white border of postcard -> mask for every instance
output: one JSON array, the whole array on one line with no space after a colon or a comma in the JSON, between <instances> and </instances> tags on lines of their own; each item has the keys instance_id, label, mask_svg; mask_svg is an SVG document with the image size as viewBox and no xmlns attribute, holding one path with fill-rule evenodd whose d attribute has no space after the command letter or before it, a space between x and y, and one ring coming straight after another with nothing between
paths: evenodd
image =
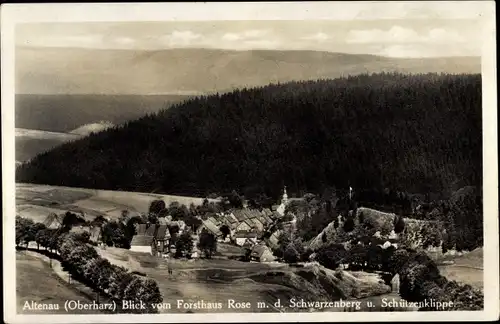
<instances>
[{"instance_id":1,"label":"white border of postcard","mask_svg":"<svg viewBox=\"0 0 500 324\"><path fill-rule=\"evenodd\" d=\"M258 322L309 321L313 322L332 321L403 321L407 320L430 321L444 321L494 320L499 318L499 277L497 167L496 88L495 5L493 1L420 2L414 1L407 3L393 1L389 2L305 2L283 3L114 3L103 4L3 4L1 8L2 96L2 152L3 200L4 310L4 322L9 323L64 323L75 322L98 323L119 322L123 323L206 322ZM403 19L406 6L421 8L436 15L453 19L481 17L484 22L482 64L483 92L483 148L484 236L484 311L372 313L362 312L342 313L249 313L122 315L16 315L16 280L14 244L15 201L14 118L14 30L16 23L33 22L164 21L228 20L342 20L363 19L360 14L369 12L373 19Z\"/></svg>"}]
</instances>

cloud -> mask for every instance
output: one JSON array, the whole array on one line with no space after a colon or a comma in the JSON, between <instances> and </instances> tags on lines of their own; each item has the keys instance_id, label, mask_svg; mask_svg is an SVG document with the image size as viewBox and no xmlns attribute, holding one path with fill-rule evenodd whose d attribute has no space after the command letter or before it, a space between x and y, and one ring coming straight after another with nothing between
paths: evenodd
<instances>
[{"instance_id":1,"label":"cloud","mask_svg":"<svg viewBox=\"0 0 500 324\"><path fill-rule=\"evenodd\" d=\"M425 55L425 50L414 45L390 45L385 47L376 54L383 56L392 57L404 58L405 57L424 57L430 54Z\"/></svg>"},{"instance_id":2,"label":"cloud","mask_svg":"<svg viewBox=\"0 0 500 324\"><path fill-rule=\"evenodd\" d=\"M473 46L452 46L445 44L432 46L422 43L416 43L414 44L388 44L384 46L377 46L378 48L373 50L373 53L382 56L402 58L436 57L449 56L472 56L476 55L476 48Z\"/></svg>"},{"instance_id":3,"label":"cloud","mask_svg":"<svg viewBox=\"0 0 500 324\"><path fill-rule=\"evenodd\" d=\"M169 46L186 46L193 45L194 41L201 42L203 39L203 35L195 33L191 31L187 30L188 31L173 31L172 34L161 36L159 41Z\"/></svg>"},{"instance_id":4,"label":"cloud","mask_svg":"<svg viewBox=\"0 0 500 324\"><path fill-rule=\"evenodd\" d=\"M234 41L252 39L260 38L265 36L269 33L268 32L267 30L250 30L239 33L226 33L222 36L222 40L227 41Z\"/></svg>"},{"instance_id":5,"label":"cloud","mask_svg":"<svg viewBox=\"0 0 500 324\"><path fill-rule=\"evenodd\" d=\"M349 32L346 38L346 42L351 43L362 43L366 44L373 43L387 44L390 43L394 44L415 43L435 43L433 44L464 42L465 40L461 35L454 31L450 31L443 28L436 28L431 30L425 34L420 34L410 28L406 28L399 26L394 26L388 30L375 29L367 30L353 30Z\"/></svg>"},{"instance_id":6,"label":"cloud","mask_svg":"<svg viewBox=\"0 0 500 324\"><path fill-rule=\"evenodd\" d=\"M304 40L311 40L318 41L320 42L325 41L331 38L329 35L322 32L318 32L318 33L310 35L301 38Z\"/></svg>"},{"instance_id":7,"label":"cloud","mask_svg":"<svg viewBox=\"0 0 500 324\"><path fill-rule=\"evenodd\" d=\"M132 38L128 37L117 37L112 40L113 42L122 45L132 45L136 43L136 40Z\"/></svg>"}]
</instances>

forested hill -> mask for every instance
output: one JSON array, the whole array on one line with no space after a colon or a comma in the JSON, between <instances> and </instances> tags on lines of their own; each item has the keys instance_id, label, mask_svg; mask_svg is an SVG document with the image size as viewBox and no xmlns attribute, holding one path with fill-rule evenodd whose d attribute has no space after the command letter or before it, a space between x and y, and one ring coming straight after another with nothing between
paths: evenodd
<instances>
[{"instance_id":1,"label":"forested hill","mask_svg":"<svg viewBox=\"0 0 500 324\"><path fill-rule=\"evenodd\" d=\"M201 195L224 192L235 189L241 193L263 190L274 196L285 183L290 192L318 191L326 186L366 188L391 188L413 192L450 192L468 184L481 185L482 164L481 125L481 75L440 75L436 74L408 75L390 73L353 76L331 80L294 82L190 99L169 109L64 145L37 157L17 169L17 181L103 189L149 191L188 195Z\"/></svg>"}]
</instances>

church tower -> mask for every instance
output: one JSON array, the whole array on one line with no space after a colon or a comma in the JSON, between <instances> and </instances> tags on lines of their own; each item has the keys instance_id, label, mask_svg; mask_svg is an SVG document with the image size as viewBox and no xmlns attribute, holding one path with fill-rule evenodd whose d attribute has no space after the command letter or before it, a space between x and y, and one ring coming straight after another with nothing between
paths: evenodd
<instances>
[{"instance_id":1,"label":"church tower","mask_svg":"<svg viewBox=\"0 0 500 324\"><path fill-rule=\"evenodd\" d=\"M277 212L282 216L284 216L285 212L286 205L288 204L288 196L286 191L286 187L285 185L282 198L281 203L277 209Z\"/></svg>"},{"instance_id":2,"label":"church tower","mask_svg":"<svg viewBox=\"0 0 500 324\"><path fill-rule=\"evenodd\" d=\"M288 196L286 190L286 186L284 186L284 189L282 199L282 205L286 206L288 202Z\"/></svg>"}]
</instances>

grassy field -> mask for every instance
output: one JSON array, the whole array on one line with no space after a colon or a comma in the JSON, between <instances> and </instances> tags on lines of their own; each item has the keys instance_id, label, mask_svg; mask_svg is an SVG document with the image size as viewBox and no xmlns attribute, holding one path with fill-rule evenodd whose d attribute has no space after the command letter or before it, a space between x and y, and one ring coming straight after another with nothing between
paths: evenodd
<instances>
[{"instance_id":1,"label":"grassy field","mask_svg":"<svg viewBox=\"0 0 500 324\"><path fill-rule=\"evenodd\" d=\"M132 212L147 212L150 204L153 200L160 199L164 200L167 205L174 201L188 205L192 203L198 205L203 202L203 198L155 194L147 193L101 190L28 184L16 184L16 197L17 213L22 216L41 222L52 212L60 214L70 210L77 212L82 211L89 220L99 215L107 216L108 218L113 219L120 217L122 210L128 210Z\"/></svg>"},{"instance_id":2,"label":"grassy field","mask_svg":"<svg viewBox=\"0 0 500 324\"><path fill-rule=\"evenodd\" d=\"M448 256L441 260L439 268L441 274L450 280L454 280L471 285L475 288L483 290L484 289L483 258L483 250L481 247L461 256L456 257ZM451 264L444 264L443 261L454 262Z\"/></svg>"},{"instance_id":3,"label":"grassy field","mask_svg":"<svg viewBox=\"0 0 500 324\"><path fill-rule=\"evenodd\" d=\"M189 302L195 302L201 300L208 302L223 302L223 309L216 312L237 312L226 307L228 298L243 302L250 302L253 307L238 310L242 312L276 312L272 305L279 299L286 302L293 297L298 297L310 300L333 300L357 294L361 297L386 293L390 289L373 278L356 277L345 272L341 278L333 271L320 267L311 267L297 268L278 263L252 263L229 260L216 259L210 260L174 260L157 258L147 254L114 248L98 249L100 254L111 262L128 268L132 271L138 271L157 281L165 302L170 302L174 306L167 312L185 312L186 310L175 308L174 304L180 299ZM267 303L268 308L257 308L257 302L263 302ZM284 308L283 311L296 311L298 310ZM205 312L215 310L201 310ZM172 270L171 274L167 271Z\"/></svg>"},{"instance_id":4,"label":"grassy field","mask_svg":"<svg viewBox=\"0 0 500 324\"><path fill-rule=\"evenodd\" d=\"M68 284L62 281L53 271L48 264L33 256L29 255L22 251L16 253L16 286L17 310L19 314L67 314L63 307L66 300L72 300L79 301L83 303L92 303L86 297L79 294L77 290ZM26 301L47 304L59 304L59 310L22 310ZM97 311L74 310L71 314L95 314Z\"/></svg>"}]
</instances>

